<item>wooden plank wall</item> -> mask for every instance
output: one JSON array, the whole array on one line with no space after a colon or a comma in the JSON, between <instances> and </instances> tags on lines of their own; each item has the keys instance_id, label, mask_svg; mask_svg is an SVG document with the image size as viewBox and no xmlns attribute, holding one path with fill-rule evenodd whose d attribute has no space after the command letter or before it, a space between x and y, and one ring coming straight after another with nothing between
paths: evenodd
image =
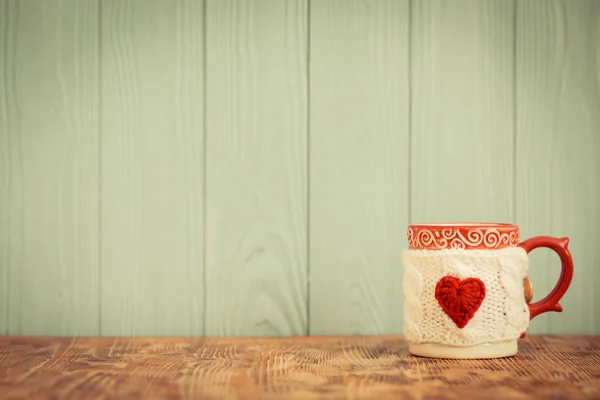
<instances>
[{"instance_id":1,"label":"wooden plank wall","mask_svg":"<svg viewBox=\"0 0 600 400\"><path fill-rule=\"evenodd\" d=\"M533 321L530 333L600 333L600 201L600 1L406 0L176 0L0 0L0 334L47 335L197 335L256 336L389 333L402 332L401 251L406 248L405 229L409 222L471 220L517 222L524 238L536 235L570 236L576 271L571 288L563 301L564 313L544 314ZM537 300L550 291L560 273L557 256L542 248L531 255L531 273Z\"/></svg>"},{"instance_id":2,"label":"wooden plank wall","mask_svg":"<svg viewBox=\"0 0 600 400\"><path fill-rule=\"evenodd\" d=\"M306 68L308 56L307 19L307 0L267 0L252 2L208 0L206 10L207 47L206 52L206 216L205 333L212 336L223 335L277 336L305 333L307 324L307 261L308 213L307 94L308 88Z\"/></svg>"},{"instance_id":3,"label":"wooden plank wall","mask_svg":"<svg viewBox=\"0 0 600 400\"><path fill-rule=\"evenodd\" d=\"M101 105L101 224L100 234L101 250L101 335L191 335L203 331L203 180L204 167L203 26L203 4L195 0L168 2L161 0L101 1L100 49L102 82Z\"/></svg>"},{"instance_id":4,"label":"wooden plank wall","mask_svg":"<svg viewBox=\"0 0 600 400\"><path fill-rule=\"evenodd\" d=\"M310 118L310 333L317 334L400 332L403 321L400 246L404 243L408 212L409 118L409 2L393 0L372 2L339 0L335 1L313 1L311 5Z\"/></svg>"},{"instance_id":5,"label":"wooden plank wall","mask_svg":"<svg viewBox=\"0 0 600 400\"><path fill-rule=\"evenodd\" d=\"M0 330L6 333L87 335L99 333L101 255L99 229L101 223L99 158L101 121L100 115L99 3L93 0L39 1L1 0L0 5L0 278L1 303Z\"/></svg>"},{"instance_id":6,"label":"wooden plank wall","mask_svg":"<svg viewBox=\"0 0 600 400\"><path fill-rule=\"evenodd\" d=\"M562 302L564 309L574 312L539 316L532 326L534 332L568 333L573 332L600 332L600 301L597 289L600 285L600 231L594 228L600 221L600 1L582 1L568 2L536 0L529 2L518 2L517 16L516 73L516 135L515 152L516 222L522 226L522 233L525 237L544 234L571 237L570 247L577 270L570 290ZM538 293L549 293L559 276L560 264L554 253L548 250L537 250L531 255L532 275Z\"/></svg>"}]
</instances>

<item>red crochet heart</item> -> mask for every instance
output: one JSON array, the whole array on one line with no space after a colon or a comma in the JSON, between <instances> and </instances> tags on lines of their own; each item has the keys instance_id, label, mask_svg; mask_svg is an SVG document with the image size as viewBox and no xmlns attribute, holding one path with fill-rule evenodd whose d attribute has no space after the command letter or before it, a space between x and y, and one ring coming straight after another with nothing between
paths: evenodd
<instances>
[{"instance_id":1,"label":"red crochet heart","mask_svg":"<svg viewBox=\"0 0 600 400\"><path fill-rule=\"evenodd\" d=\"M444 311L454 322L458 328L462 328L466 326L468 322L479 308L486 295L486 290L485 285L479 278L467 278L463 280L450 276L445 276L436 284L435 297Z\"/></svg>"}]
</instances>

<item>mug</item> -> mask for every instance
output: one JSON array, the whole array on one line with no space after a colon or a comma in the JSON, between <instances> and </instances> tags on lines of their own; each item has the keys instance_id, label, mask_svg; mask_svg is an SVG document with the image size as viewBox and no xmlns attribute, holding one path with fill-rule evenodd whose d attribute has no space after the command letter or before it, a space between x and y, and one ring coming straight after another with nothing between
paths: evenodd
<instances>
[{"instance_id":1,"label":"mug","mask_svg":"<svg viewBox=\"0 0 600 400\"><path fill-rule=\"evenodd\" d=\"M520 242L519 226L513 224L499 223L438 223L434 224L410 224L407 231L409 247L403 252L404 332L410 354L427 357L462 359L491 358L514 356L518 351L518 340L524 336L531 319L545 312L562 312L559 302L569 287L573 273L573 261L568 248L569 238L556 238L548 236L536 236ZM562 265L562 271L557 284L547 296L538 302L532 303L533 289L527 274L529 263L528 253L539 247L548 247L559 255Z\"/></svg>"}]
</instances>

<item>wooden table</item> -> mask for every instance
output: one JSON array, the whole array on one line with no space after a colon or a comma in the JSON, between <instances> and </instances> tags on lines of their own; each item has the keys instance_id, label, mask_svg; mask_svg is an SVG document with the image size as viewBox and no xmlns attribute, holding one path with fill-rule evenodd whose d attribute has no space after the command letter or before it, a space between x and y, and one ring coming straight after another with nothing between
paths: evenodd
<instances>
[{"instance_id":1,"label":"wooden table","mask_svg":"<svg viewBox=\"0 0 600 400\"><path fill-rule=\"evenodd\" d=\"M114 338L67 339L49 338L0 337L0 398L38 399L43 398L95 399L110 398L163 398L310 399L315 398L476 399L600 399L600 336L528 337L520 341L520 353L515 357L503 359L464 361L421 358L408 355L405 341L400 336L369 336L365 337L323 337L268 339L238 339L144 338L136 339Z\"/></svg>"}]
</instances>

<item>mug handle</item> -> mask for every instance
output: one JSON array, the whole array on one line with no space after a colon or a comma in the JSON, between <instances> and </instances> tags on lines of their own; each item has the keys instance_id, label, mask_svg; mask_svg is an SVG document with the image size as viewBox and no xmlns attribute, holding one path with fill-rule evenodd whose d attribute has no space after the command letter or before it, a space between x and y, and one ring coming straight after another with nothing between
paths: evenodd
<instances>
[{"instance_id":1,"label":"mug handle","mask_svg":"<svg viewBox=\"0 0 600 400\"><path fill-rule=\"evenodd\" d=\"M573 276L573 262L572 257L568 248L569 241L569 237L558 238L547 236L538 236L527 239L519 244L528 254L533 250L540 247L545 247L550 249L557 253L561 261L561 274L556 285L550 293L544 298L534 303L528 305L530 313L530 320L543 313L551 311L558 312L562 312L562 307L559 302L569 287Z\"/></svg>"}]
</instances>

